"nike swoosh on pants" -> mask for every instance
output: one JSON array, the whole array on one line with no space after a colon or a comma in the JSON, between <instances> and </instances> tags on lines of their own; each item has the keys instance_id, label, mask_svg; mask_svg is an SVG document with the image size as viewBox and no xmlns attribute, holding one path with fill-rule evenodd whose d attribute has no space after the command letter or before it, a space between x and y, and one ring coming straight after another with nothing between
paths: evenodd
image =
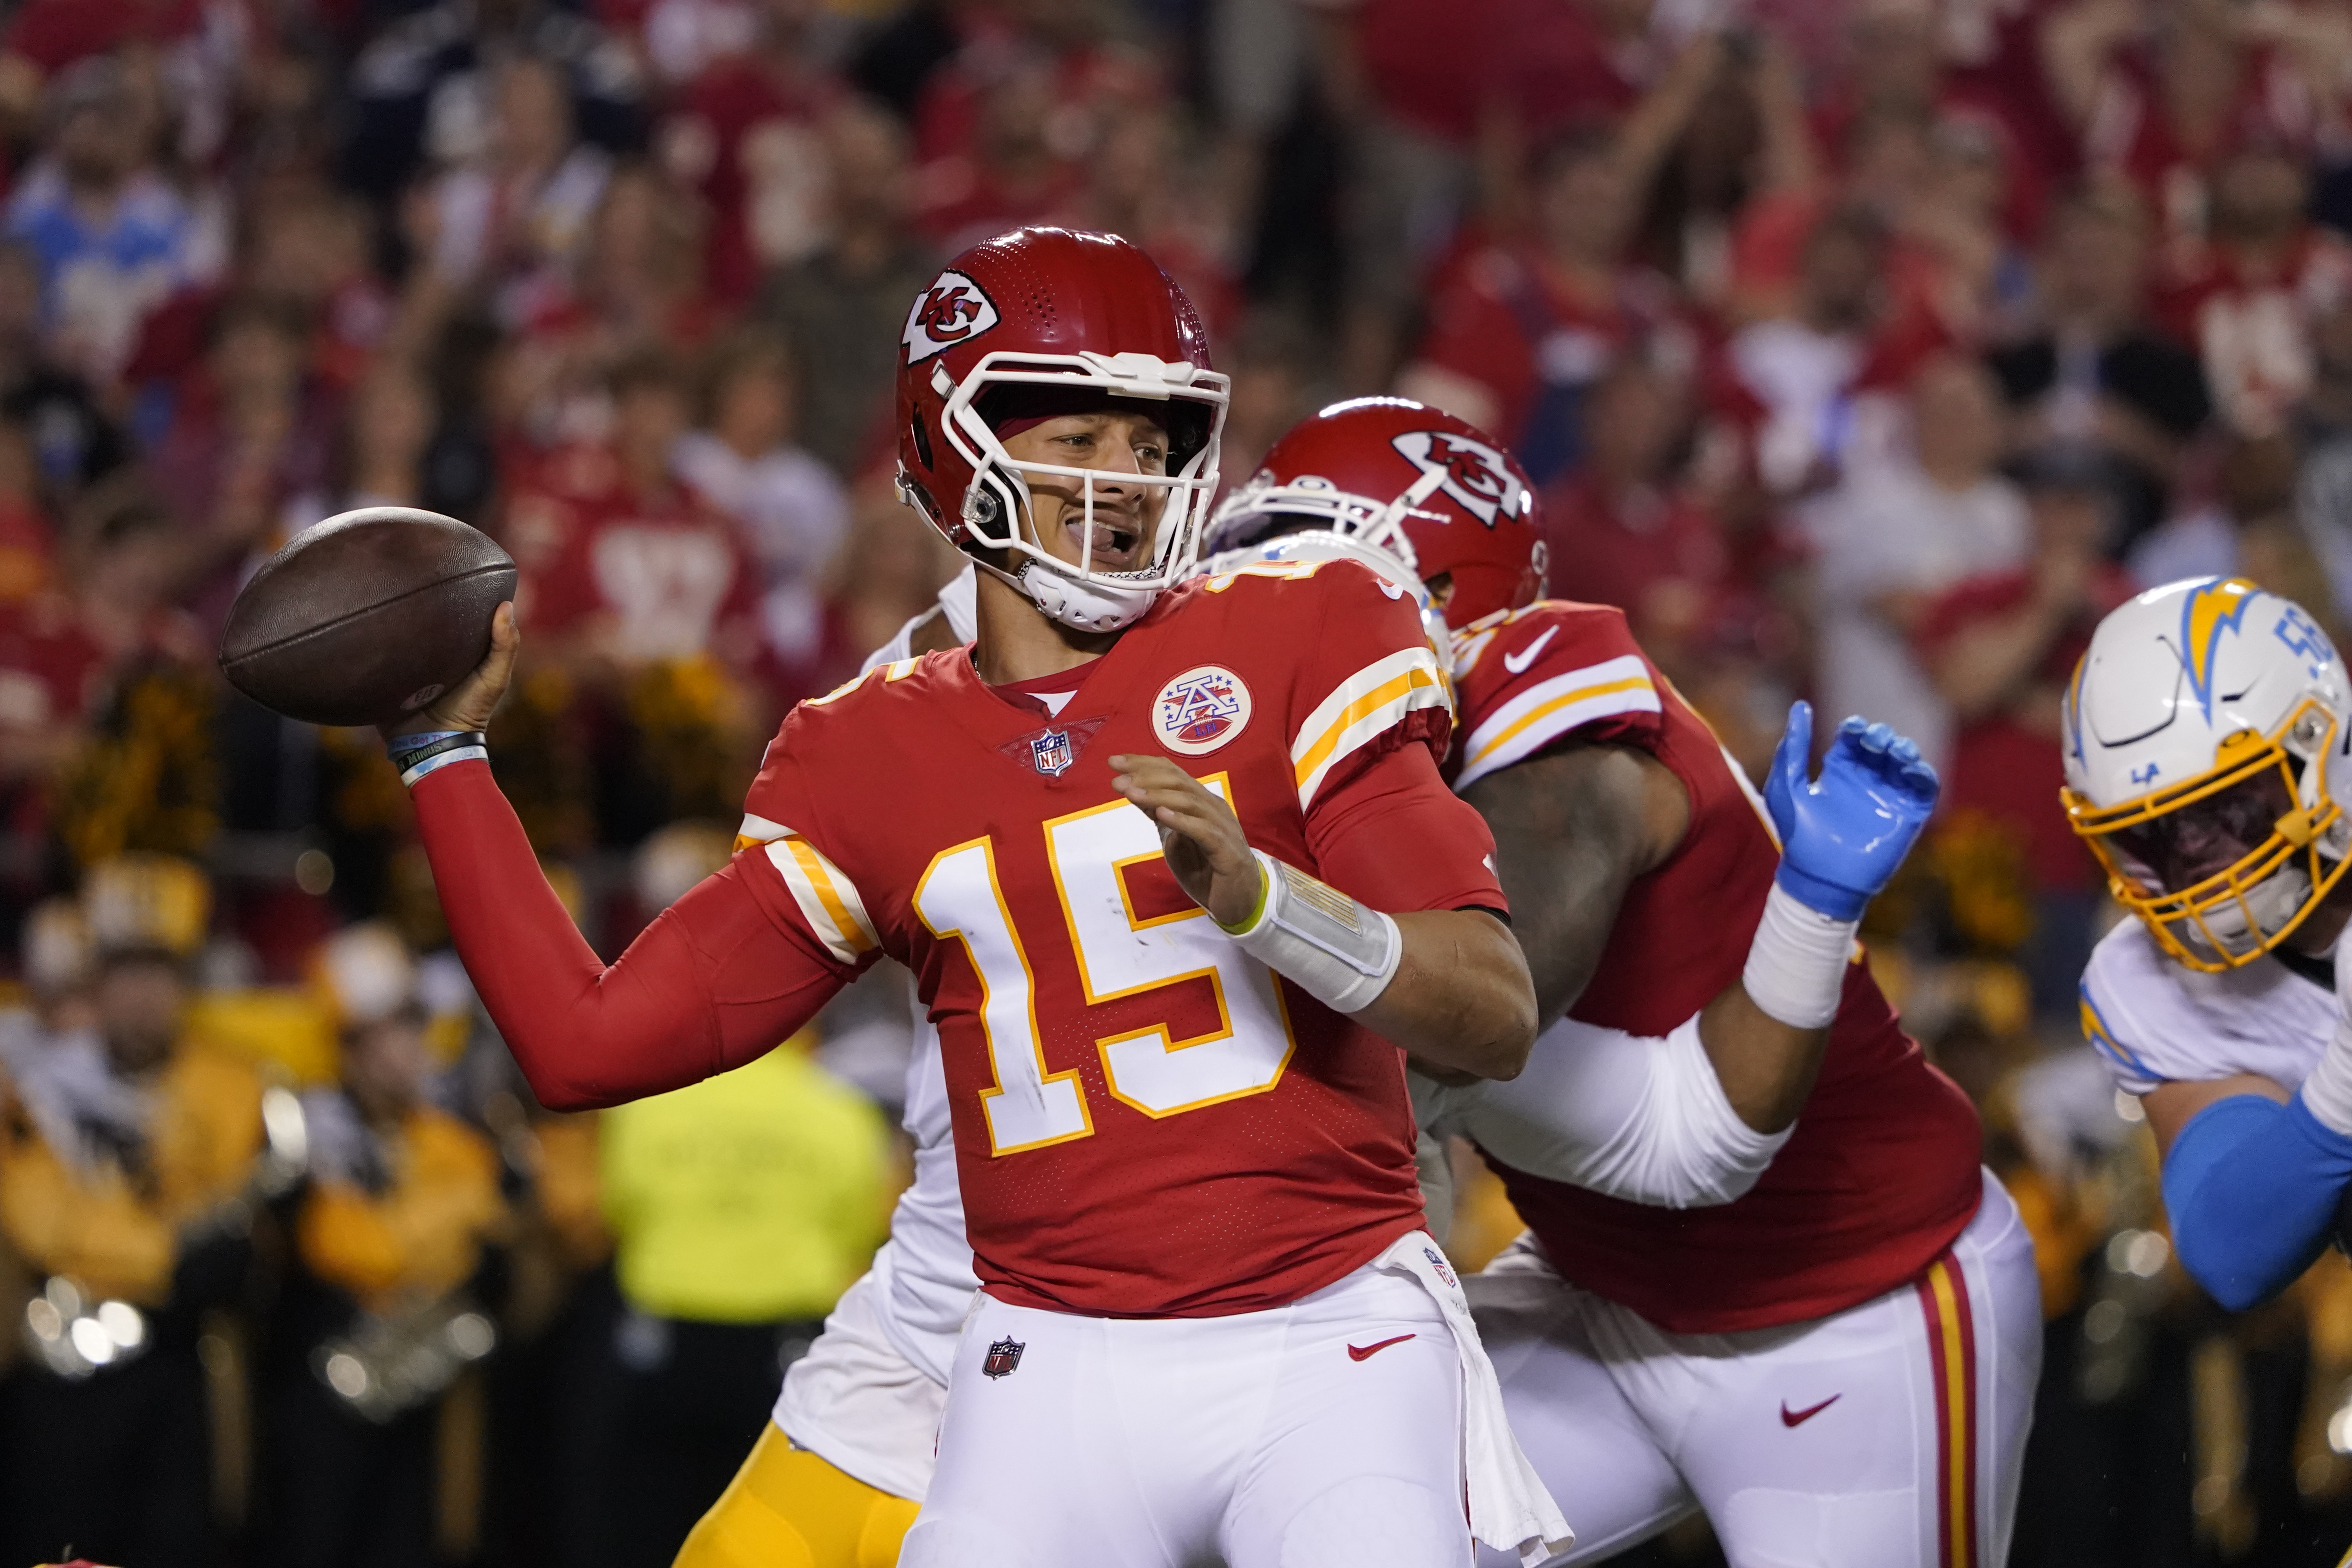
<instances>
[{"instance_id":1,"label":"nike swoosh on pants","mask_svg":"<svg viewBox=\"0 0 2352 1568\"><path fill-rule=\"evenodd\" d=\"M1417 1337L1414 1333L1409 1332L1360 1348L1351 1344L1347 1347L1349 1357L1355 1362L1362 1362L1380 1351L1388 1347Z\"/></svg>"}]
</instances>

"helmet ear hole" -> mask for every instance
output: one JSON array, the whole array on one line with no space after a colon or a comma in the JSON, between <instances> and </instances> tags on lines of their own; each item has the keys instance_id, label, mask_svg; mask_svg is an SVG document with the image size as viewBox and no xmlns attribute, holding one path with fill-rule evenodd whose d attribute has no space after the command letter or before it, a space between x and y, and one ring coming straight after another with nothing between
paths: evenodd
<instances>
[{"instance_id":1,"label":"helmet ear hole","mask_svg":"<svg viewBox=\"0 0 2352 1568\"><path fill-rule=\"evenodd\" d=\"M910 413L910 434L921 467L929 473L935 466L930 442L919 409Z\"/></svg>"},{"instance_id":2,"label":"helmet ear hole","mask_svg":"<svg viewBox=\"0 0 2352 1568\"><path fill-rule=\"evenodd\" d=\"M963 501L962 518L969 530L979 536L979 542L1001 547L1011 543L1017 529L1014 520L1021 510L1013 487L1014 481L999 468L992 465L980 470Z\"/></svg>"}]
</instances>

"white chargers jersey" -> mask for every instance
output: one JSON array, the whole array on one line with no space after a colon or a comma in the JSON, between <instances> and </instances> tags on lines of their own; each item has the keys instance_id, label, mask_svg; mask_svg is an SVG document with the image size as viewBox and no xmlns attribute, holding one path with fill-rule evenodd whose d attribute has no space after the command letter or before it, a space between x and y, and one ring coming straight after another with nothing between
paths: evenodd
<instances>
[{"instance_id":1,"label":"white chargers jersey","mask_svg":"<svg viewBox=\"0 0 2352 1568\"><path fill-rule=\"evenodd\" d=\"M2339 1009L2325 961L2303 961L2311 973L2299 973L2274 953L2220 973L2199 973L2169 960L2137 919L2118 923L2096 946L2081 983L2084 1033L2122 1089L2141 1096L2164 1081L2210 1081L2241 1074L2259 1074L2293 1091L2315 1066L2334 1037Z\"/></svg>"},{"instance_id":2,"label":"white chargers jersey","mask_svg":"<svg viewBox=\"0 0 2352 1568\"><path fill-rule=\"evenodd\" d=\"M907 1070L902 1125L914 1144L914 1178L893 1211L889 1238L877 1255L871 1270L881 1289L881 1327L896 1349L941 1386L949 1381L957 1340L977 1286L962 1210L940 1038L915 991L912 976L887 958L880 966L898 971L912 1022L913 1046ZM969 564L939 593L939 605L955 641L968 644L976 635L976 572ZM864 669L911 657L911 641L919 616L865 661Z\"/></svg>"},{"instance_id":3,"label":"white chargers jersey","mask_svg":"<svg viewBox=\"0 0 2352 1568\"><path fill-rule=\"evenodd\" d=\"M773 1412L774 1424L795 1442L860 1480L899 1497L922 1500L931 1475L939 1417L962 1325L978 1289L962 1208L939 1034L916 994L913 975L885 958L859 984L897 987L913 1036L906 1069L903 1126L913 1143L914 1179L893 1210L889 1235L864 1276L847 1289L810 1352L789 1368ZM974 572L969 567L940 592L939 603L956 640L971 641L976 616ZM907 658L919 616L866 661L866 668Z\"/></svg>"},{"instance_id":4,"label":"white chargers jersey","mask_svg":"<svg viewBox=\"0 0 2352 1568\"><path fill-rule=\"evenodd\" d=\"M912 974L899 972L911 1013L915 1042L907 1072L904 1128L913 1142L914 1178L893 1209L889 1237L870 1267L882 1295L881 1327L891 1342L910 1363L943 1387L949 1381L958 1338L978 1286L961 1204L940 1037L914 990Z\"/></svg>"}]
</instances>

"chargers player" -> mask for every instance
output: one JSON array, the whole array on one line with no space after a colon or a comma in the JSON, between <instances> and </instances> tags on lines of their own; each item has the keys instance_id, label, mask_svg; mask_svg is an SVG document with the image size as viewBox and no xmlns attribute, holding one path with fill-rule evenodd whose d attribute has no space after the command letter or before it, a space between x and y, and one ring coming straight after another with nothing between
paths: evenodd
<instances>
[{"instance_id":1,"label":"chargers player","mask_svg":"<svg viewBox=\"0 0 2352 1568\"><path fill-rule=\"evenodd\" d=\"M412 732L393 736L460 955L541 1098L566 1109L607 1104L691 1081L763 1053L885 951L914 971L940 1043L967 1230L980 1281L951 1363L935 1475L898 1559L913 1568L1187 1563L1214 1551L1234 1567L1458 1562L1475 1538L1535 1557L1569 1532L1512 1440L1458 1288L1422 1227L1402 1062L1389 1041L1472 1077L1517 1072L1532 1034L1533 999L1476 819L1444 789L1436 766L1448 728L1443 678L1409 602L1350 563L1216 593L1181 581L1213 486L1224 395L1190 304L1148 258L1113 237L1023 229L966 250L909 310L899 380L902 482L913 503L980 565L974 647L892 664L788 715L746 803L755 845L669 910L611 967L594 959L552 898L488 772L479 730L509 677L518 639L502 608L488 660Z\"/></svg>"},{"instance_id":2,"label":"chargers player","mask_svg":"<svg viewBox=\"0 0 2352 1568\"><path fill-rule=\"evenodd\" d=\"M2292 1283L2325 1246L2352 1171L2352 1040L2339 999L2344 970L2334 957L2352 904L2345 872L2352 834L2352 725L2343 667L2328 638L2300 606L2241 578L2177 581L2140 595L2102 620L2070 686L2063 710L2065 805L2072 825L2108 870L2113 896L2133 914L2099 942L2083 979L2083 1027L2121 1089L2140 1098L2161 1153L2164 1199L2183 1267L2225 1308L2242 1311Z\"/></svg>"},{"instance_id":3,"label":"chargers player","mask_svg":"<svg viewBox=\"0 0 2352 1568\"><path fill-rule=\"evenodd\" d=\"M1703 1507L1733 1564L1996 1564L2005 1556L2039 1362L2041 1318L2031 1243L2005 1191L1979 1163L1974 1110L1901 1030L1853 946L1862 907L1892 873L1934 802L1934 779L1907 742L1850 719L1832 739L1818 784L1804 777L1811 715L1797 704L1760 802L1736 763L1635 646L1616 609L1535 599L1541 561L1532 495L1509 456L1462 421L1407 401L1371 398L1330 407L1293 428L1218 514L1212 546L1244 544L1302 527L1329 530L1426 582L1454 626L1460 725L1447 776L1488 821L1548 1026L1525 1073L1510 1083L1415 1087L1427 1119L1477 1142L1531 1230L1468 1287L1521 1441L1580 1533L1572 1562L1610 1555Z\"/></svg>"}]
</instances>

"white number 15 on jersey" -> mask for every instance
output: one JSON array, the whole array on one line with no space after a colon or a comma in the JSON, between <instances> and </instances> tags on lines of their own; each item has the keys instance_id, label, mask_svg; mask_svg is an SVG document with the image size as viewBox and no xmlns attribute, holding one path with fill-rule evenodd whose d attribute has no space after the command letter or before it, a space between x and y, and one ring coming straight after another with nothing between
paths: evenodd
<instances>
[{"instance_id":1,"label":"white number 15 on jersey","mask_svg":"<svg viewBox=\"0 0 2352 1568\"><path fill-rule=\"evenodd\" d=\"M1087 1001L1095 1004L1132 997L1200 978L1210 981L1220 1016L1214 1031L1179 1040L1165 1023L1097 1039L1106 1083L1112 1096L1155 1119L1271 1089L1278 1083L1295 1044L1272 972L1243 953L1198 908L1156 916L1137 915L1121 874L1127 866L1162 855L1158 830L1139 810L1120 799L1043 824L1048 855ZM917 886L912 908L935 938L961 942L982 985L982 1018L995 1083L982 1095L994 1155L1007 1154L1088 1136L1095 1130L1077 1069L1048 1072L1036 1022L1034 971L1001 889L992 839L982 837L937 854ZM1227 778L1220 773L1201 782L1225 798Z\"/></svg>"}]
</instances>

